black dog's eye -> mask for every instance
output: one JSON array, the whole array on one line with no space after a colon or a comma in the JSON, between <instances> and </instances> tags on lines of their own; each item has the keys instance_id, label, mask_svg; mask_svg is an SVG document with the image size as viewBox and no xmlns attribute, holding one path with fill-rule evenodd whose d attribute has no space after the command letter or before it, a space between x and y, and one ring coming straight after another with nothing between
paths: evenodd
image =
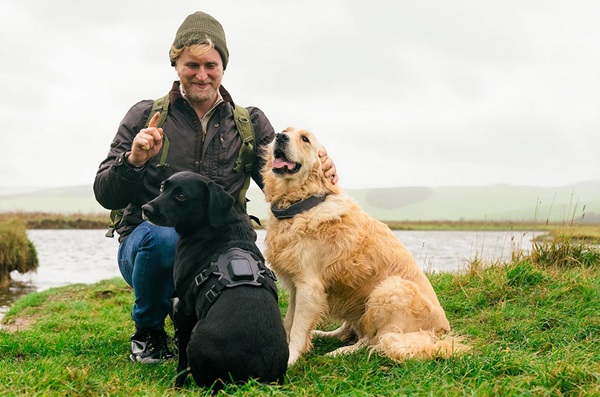
<instances>
[{"instance_id":1,"label":"black dog's eye","mask_svg":"<svg viewBox=\"0 0 600 397\"><path fill-rule=\"evenodd\" d=\"M310 142L310 141L308 137L303 135L301 138L303 142L311 143Z\"/></svg>"},{"instance_id":2,"label":"black dog's eye","mask_svg":"<svg viewBox=\"0 0 600 397\"><path fill-rule=\"evenodd\" d=\"M161 183L159 191L161 193L165 192L164 191L164 183Z\"/></svg>"},{"instance_id":3,"label":"black dog's eye","mask_svg":"<svg viewBox=\"0 0 600 397\"><path fill-rule=\"evenodd\" d=\"M187 200L187 196L185 194L181 193L180 193L176 195L175 196L175 200L180 201L180 202L185 201Z\"/></svg>"}]
</instances>

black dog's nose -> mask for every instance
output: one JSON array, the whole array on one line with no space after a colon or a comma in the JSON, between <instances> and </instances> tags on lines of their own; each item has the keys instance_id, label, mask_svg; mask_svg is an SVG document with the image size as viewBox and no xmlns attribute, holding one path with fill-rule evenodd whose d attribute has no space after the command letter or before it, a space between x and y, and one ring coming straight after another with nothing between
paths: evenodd
<instances>
[{"instance_id":1,"label":"black dog's nose","mask_svg":"<svg viewBox=\"0 0 600 397\"><path fill-rule=\"evenodd\" d=\"M147 204L146 204L142 206L142 214L144 219L145 219L149 216L151 216L154 211L153 207Z\"/></svg>"},{"instance_id":2,"label":"black dog's nose","mask_svg":"<svg viewBox=\"0 0 600 397\"><path fill-rule=\"evenodd\" d=\"M288 142L289 140L289 136L284 132L280 133L277 133L275 139L277 143Z\"/></svg>"}]
</instances>

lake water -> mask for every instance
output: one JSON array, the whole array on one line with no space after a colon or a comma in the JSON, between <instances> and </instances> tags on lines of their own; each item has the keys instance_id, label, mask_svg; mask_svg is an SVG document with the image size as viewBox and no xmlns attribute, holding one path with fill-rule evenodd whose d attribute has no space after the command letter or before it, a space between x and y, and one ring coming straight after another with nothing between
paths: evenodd
<instances>
[{"instance_id":1,"label":"lake water","mask_svg":"<svg viewBox=\"0 0 600 397\"><path fill-rule=\"evenodd\" d=\"M120 277L116 259L118 247L117 239L104 238L105 230L29 230L28 235L38 253L39 267L36 273L20 274L14 271L11 275L13 281L8 288L0 289L0 318L5 314L11 304L20 297L28 293L75 283L91 284L104 279ZM450 272L463 270L470 260L478 258L494 261L500 259L510 259L512 252L520 250L527 251L531 248L532 240L539 232L410 231L395 231L396 235L413 254L422 268L427 271ZM258 230L258 245L262 249L265 230Z\"/></svg>"}]
</instances>

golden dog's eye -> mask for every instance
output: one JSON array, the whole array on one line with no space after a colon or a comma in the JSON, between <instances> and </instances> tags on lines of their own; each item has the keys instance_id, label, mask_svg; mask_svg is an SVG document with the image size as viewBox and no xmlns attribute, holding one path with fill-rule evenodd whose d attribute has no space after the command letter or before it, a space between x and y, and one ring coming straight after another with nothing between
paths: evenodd
<instances>
[{"instance_id":1,"label":"golden dog's eye","mask_svg":"<svg viewBox=\"0 0 600 397\"><path fill-rule=\"evenodd\" d=\"M303 142L311 143L310 142L310 141L308 137L303 135L301 138Z\"/></svg>"}]
</instances>

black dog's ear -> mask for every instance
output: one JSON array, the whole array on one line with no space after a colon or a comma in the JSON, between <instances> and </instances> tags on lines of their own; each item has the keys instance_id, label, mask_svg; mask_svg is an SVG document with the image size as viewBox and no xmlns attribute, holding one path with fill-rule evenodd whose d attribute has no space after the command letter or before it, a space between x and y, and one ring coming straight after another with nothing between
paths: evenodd
<instances>
[{"instance_id":1,"label":"black dog's ear","mask_svg":"<svg viewBox=\"0 0 600 397\"><path fill-rule=\"evenodd\" d=\"M208 203L207 210L208 220L211 227L218 228L230 223L234 221L231 210L235 203L233 197L224 191L223 187L211 181L207 186L208 190Z\"/></svg>"}]
</instances>

